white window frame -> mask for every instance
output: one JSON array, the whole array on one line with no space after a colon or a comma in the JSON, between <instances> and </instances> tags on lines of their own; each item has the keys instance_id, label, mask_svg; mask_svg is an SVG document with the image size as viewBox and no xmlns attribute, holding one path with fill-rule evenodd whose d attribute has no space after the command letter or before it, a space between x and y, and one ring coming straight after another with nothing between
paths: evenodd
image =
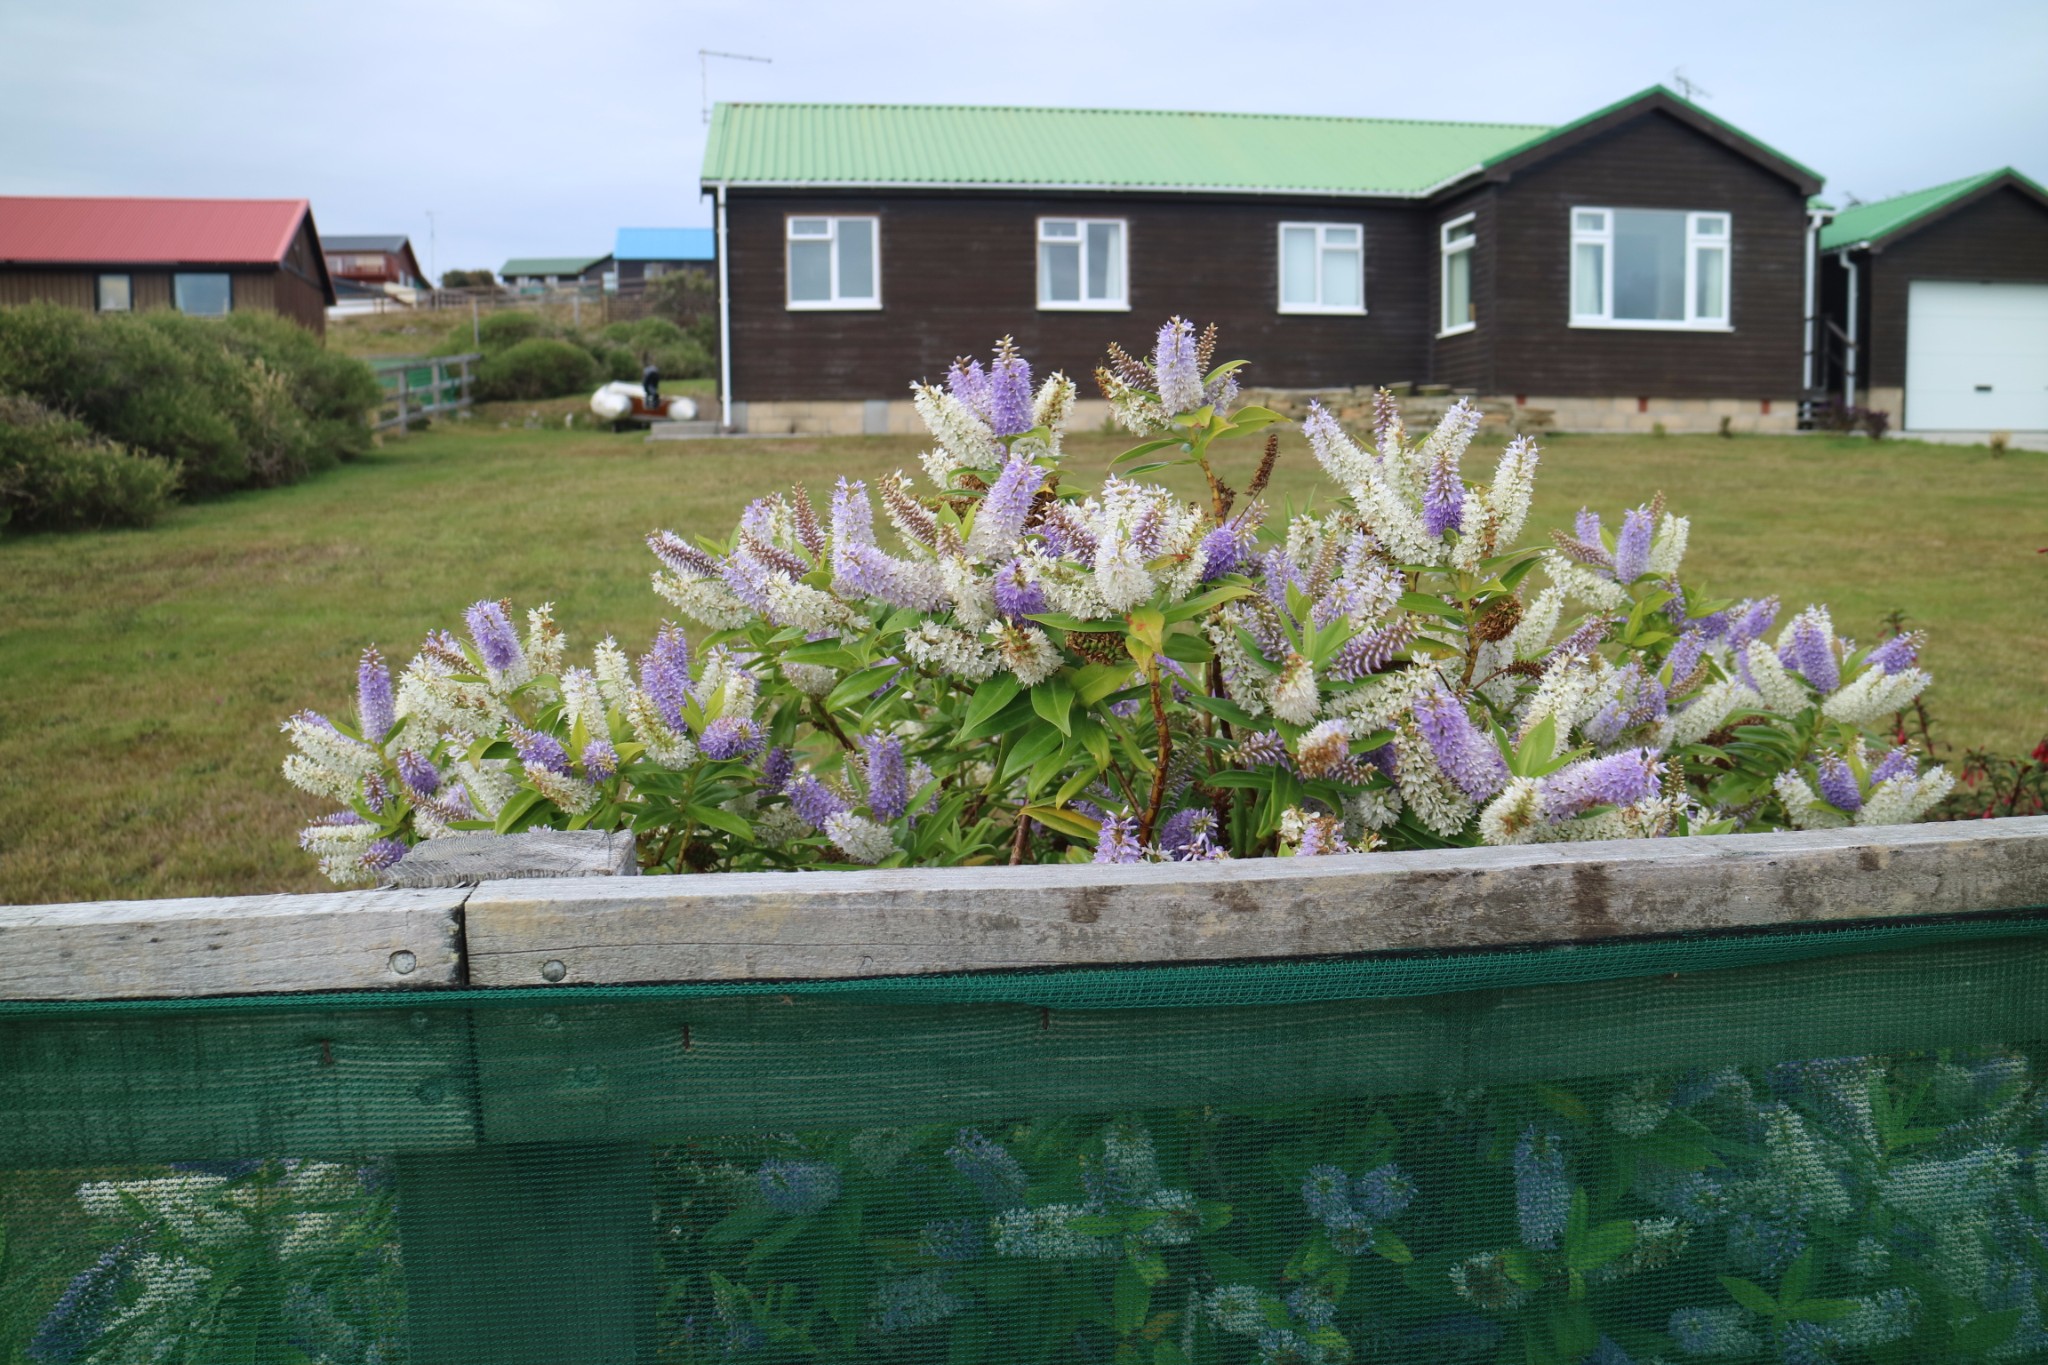
<instances>
[{"instance_id":1,"label":"white window frame","mask_svg":"<svg viewBox=\"0 0 2048 1365\"><path fill-rule=\"evenodd\" d=\"M1276 312L1285 315L1322 315L1363 316L1367 314L1366 297L1366 237L1364 225L1358 222L1288 221L1279 224L1276 236ZM1355 249L1358 258L1360 302L1356 305L1340 305L1288 303L1285 298L1285 235L1290 229L1315 231L1315 294L1319 301L1323 296L1323 260L1326 247L1326 231L1332 228L1353 230L1357 235Z\"/></svg>"},{"instance_id":2,"label":"white window frame","mask_svg":"<svg viewBox=\"0 0 2048 1365\"><path fill-rule=\"evenodd\" d=\"M785 304L788 311L877 311L881 310L882 252L879 216L862 214L792 213L785 217ZM870 225L873 260L873 295L864 297L843 297L840 288L840 254L838 250L839 225L849 221L864 221ZM824 300L797 300L790 296L793 273L789 249L798 241L828 243L829 251L831 297ZM796 234L794 224L798 221L822 220L829 226L826 235Z\"/></svg>"},{"instance_id":3,"label":"white window frame","mask_svg":"<svg viewBox=\"0 0 2048 1365\"><path fill-rule=\"evenodd\" d=\"M1478 326L1476 316L1458 324L1447 324L1450 304L1449 282L1451 261L1454 256L1469 256L1477 245L1476 212L1471 212L1440 224L1440 278L1438 339L1471 332ZM1471 298L1473 279L1471 263L1467 260L1467 281L1468 301L1476 315L1476 301ZM1474 232L1453 242L1452 230L1471 225Z\"/></svg>"},{"instance_id":4,"label":"white window frame","mask_svg":"<svg viewBox=\"0 0 2048 1365\"><path fill-rule=\"evenodd\" d=\"M1131 310L1129 261L1130 225L1126 218L1082 217L1050 215L1037 218L1034 243L1037 307L1040 311L1127 312ZM1122 295L1115 299L1088 299L1085 294L1089 270L1088 227L1092 224L1115 224L1118 228L1118 279L1122 287ZM1077 245L1079 256L1078 276L1083 297L1075 301L1052 300L1047 297L1047 281L1042 247L1049 244ZM1076 235L1072 237L1049 237L1045 232L1047 223L1070 223L1076 226Z\"/></svg>"},{"instance_id":5,"label":"white window frame","mask_svg":"<svg viewBox=\"0 0 2048 1365\"><path fill-rule=\"evenodd\" d=\"M1614 319L1614 206L1581 205L1571 207L1567 304L1570 327L1603 329L1732 332L1732 214L1726 211L1686 211L1686 229L1683 295L1685 317L1681 320ZM1583 315L1576 310L1580 244L1599 244L1603 247L1601 292L1603 313ZM1722 317L1701 317L1696 311L1700 254L1715 249L1722 254ZM1579 214L1601 213L1603 226L1597 229L1581 228ZM1723 229L1716 235L1701 232L1702 223L1716 219Z\"/></svg>"}]
</instances>

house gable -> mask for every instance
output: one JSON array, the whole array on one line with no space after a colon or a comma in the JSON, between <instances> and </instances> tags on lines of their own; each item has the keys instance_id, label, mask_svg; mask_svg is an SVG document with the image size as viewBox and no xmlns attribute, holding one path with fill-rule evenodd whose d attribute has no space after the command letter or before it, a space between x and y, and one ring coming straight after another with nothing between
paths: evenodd
<instances>
[{"instance_id":1,"label":"house gable","mask_svg":"<svg viewBox=\"0 0 2048 1365\"><path fill-rule=\"evenodd\" d=\"M1656 86L1490 156L1480 168L1483 178L1502 182L1554 158L1577 150L1645 117L1659 114L1796 185L1802 195L1811 196L1820 190L1824 177L1663 87Z\"/></svg>"}]
</instances>

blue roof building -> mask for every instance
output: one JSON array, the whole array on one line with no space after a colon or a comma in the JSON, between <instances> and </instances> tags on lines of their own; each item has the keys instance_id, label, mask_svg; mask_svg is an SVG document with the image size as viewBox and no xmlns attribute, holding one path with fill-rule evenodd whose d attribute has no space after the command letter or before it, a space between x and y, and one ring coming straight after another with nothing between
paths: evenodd
<instances>
[{"instance_id":1,"label":"blue roof building","mask_svg":"<svg viewBox=\"0 0 2048 1365\"><path fill-rule=\"evenodd\" d=\"M617 230L614 254L621 286L630 288L629 281L638 283L680 270L710 271L715 261L715 236L711 227L697 228L621 228Z\"/></svg>"}]
</instances>

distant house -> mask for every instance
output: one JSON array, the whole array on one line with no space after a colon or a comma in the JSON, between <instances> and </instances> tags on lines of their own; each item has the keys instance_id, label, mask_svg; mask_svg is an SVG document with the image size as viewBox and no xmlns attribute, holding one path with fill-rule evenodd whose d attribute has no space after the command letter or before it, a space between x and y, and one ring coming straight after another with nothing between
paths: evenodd
<instances>
[{"instance_id":1,"label":"distant house","mask_svg":"<svg viewBox=\"0 0 2048 1365\"><path fill-rule=\"evenodd\" d=\"M343 298L381 296L393 289L413 290L432 286L421 267L406 235L380 235L321 236L320 244L338 294Z\"/></svg>"},{"instance_id":2,"label":"distant house","mask_svg":"<svg viewBox=\"0 0 2048 1365\"><path fill-rule=\"evenodd\" d=\"M617 232L613 256L617 267L617 281L621 291L632 292L647 282L667 274L689 271L708 275L715 269L715 234L711 228L620 228Z\"/></svg>"},{"instance_id":3,"label":"distant house","mask_svg":"<svg viewBox=\"0 0 2048 1365\"><path fill-rule=\"evenodd\" d=\"M192 315L217 316L233 311L273 311L324 335L326 307L337 300L307 200L239 200L0 197L0 305L48 301L90 311L119 312L172 307Z\"/></svg>"},{"instance_id":4,"label":"distant house","mask_svg":"<svg viewBox=\"0 0 2048 1365\"><path fill-rule=\"evenodd\" d=\"M1815 221L1806 209L1819 175L1659 86L1561 127L1285 116L1023 108L730 104L716 108L701 179L721 221L725 385L732 421L756 429L911 430L905 384L1011 333L1035 363L1087 380L1111 338L1137 350L1170 313L1221 324L1225 354L1252 358L1249 383L1301 390L1401 381L1434 383L1552 411L1560 427L1595 429L1790 429L1798 422Z\"/></svg>"},{"instance_id":5,"label":"distant house","mask_svg":"<svg viewBox=\"0 0 2048 1365\"><path fill-rule=\"evenodd\" d=\"M609 254L598 257L517 258L506 261L499 273L505 284L515 288L574 283L601 283L612 266L614 260Z\"/></svg>"},{"instance_id":6,"label":"distant house","mask_svg":"<svg viewBox=\"0 0 2048 1365\"><path fill-rule=\"evenodd\" d=\"M1914 431L2048 431L2048 191L2008 167L1931 188L1845 209L1823 230L1822 308L1830 336L1825 384L1857 405L1887 411L1898 428Z\"/></svg>"}]
</instances>

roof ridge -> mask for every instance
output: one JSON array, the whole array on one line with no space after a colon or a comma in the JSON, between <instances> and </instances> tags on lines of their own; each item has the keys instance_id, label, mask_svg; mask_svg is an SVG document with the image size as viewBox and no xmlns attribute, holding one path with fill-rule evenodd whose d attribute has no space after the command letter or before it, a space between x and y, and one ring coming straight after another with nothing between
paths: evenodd
<instances>
[{"instance_id":1,"label":"roof ridge","mask_svg":"<svg viewBox=\"0 0 2048 1365\"><path fill-rule=\"evenodd\" d=\"M1964 186L1982 182L2004 174L2018 174L2010 166L1964 176L1953 180L1908 191L1903 191L1875 200L1863 201L1845 207L1838 212L1843 214L1878 208L1906 199L1956 190Z\"/></svg>"},{"instance_id":2,"label":"roof ridge","mask_svg":"<svg viewBox=\"0 0 2048 1365\"><path fill-rule=\"evenodd\" d=\"M713 109L903 110L964 112L1108 114L1141 117L1186 117L1412 125L1416 126L1476 128L1547 129L1554 125L1535 122L1405 118L1383 116L1213 110L1136 108L1101 106L972 104L944 103L797 101L717 101Z\"/></svg>"}]
</instances>

